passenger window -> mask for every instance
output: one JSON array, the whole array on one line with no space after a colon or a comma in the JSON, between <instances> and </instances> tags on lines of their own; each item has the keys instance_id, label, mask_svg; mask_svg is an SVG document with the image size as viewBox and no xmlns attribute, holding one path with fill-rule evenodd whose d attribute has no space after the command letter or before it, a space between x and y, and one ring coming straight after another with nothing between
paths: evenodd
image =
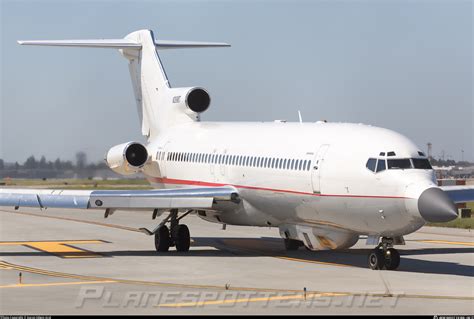
<instances>
[{"instance_id":1,"label":"passenger window","mask_svg":"<svg viewBox=\"0 0 474 319\"><path fill-rule=\"evenodd\" d=\"M385 159L378 159L377 164L377 170L375 171L379 172L382 171L386 169Z\"/></svg>"},{"instance_id":2,"label":"passenger window","mask_svg":"<svg viewBox=\"0 0 474 319\"><path fill-rule=\"evenodd\" d=\"M366 164L366 167L373 172L375 172L376 163L376 159L374 158L369 158L369 159Z\"/></svg>"}]
</instances>

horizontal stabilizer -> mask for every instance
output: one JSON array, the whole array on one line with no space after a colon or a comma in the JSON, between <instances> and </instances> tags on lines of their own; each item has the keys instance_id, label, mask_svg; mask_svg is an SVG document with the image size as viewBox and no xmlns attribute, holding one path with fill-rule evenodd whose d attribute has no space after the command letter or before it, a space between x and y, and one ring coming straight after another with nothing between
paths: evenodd
<instances>
[{"instance_id":1,"label":"horizontal stabilizer","mask_svg":"<svg viewBox=\"0 0 474 319\"><path fill-rule=\"evenodd\" d=\"M93 39L87 40L20 40L17 42L21 45L55 46L72 47L104 48L125 49L141 49L142 45L127 39ZM155 40L155 47L158 49L169 49L192 48L224 47L230 47L230 45L226 43L212 42L196 42L184 41L162 40Z\"/></svg>"},{"instance_id":2,"label":"horizontal stabilizer","mask_svg":"<svg viewBox=\"0 0 474 319\"><path fill-rule=\"evenodd\" d=\"M21 45L28 45L51 46L78 47L101 48L107 48L124 49L131 48L140 49L142 45L127 39L97 39L95 40L24 40L20 40L17 42Z\"/></svg>"},{"instance_id":3,"label":"horizontal stabilizer","mask_svg":"<svg viewBox=\"0 0 474 319\"><path fill-rule=\"evenodd\" d=\"M168 49L191 48L195 48L218 47L230 47L230 44L225 43L213 42L196 42L184 41L162 40L155 40L155 46L159 49Z\"/></svg>"}]
</instances>

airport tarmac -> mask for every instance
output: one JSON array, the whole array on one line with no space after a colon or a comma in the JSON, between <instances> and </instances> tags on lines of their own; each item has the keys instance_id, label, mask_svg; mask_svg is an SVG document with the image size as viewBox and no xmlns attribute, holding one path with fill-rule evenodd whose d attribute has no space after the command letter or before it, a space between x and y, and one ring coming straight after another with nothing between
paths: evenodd
<instances>
[{"instance_id":1,"label":"airport tarmac","mask_svg":"<svg viewBox=\"0 0 474 319\"><path fill-rule=\"evenodd\" d=\"M153 238L138 231L139 227L154 228L158 221L151 220L151 212L116 212L104 220L102 211L51 209L42 212L38 209L1 209L0 214L0 313L5 314L205 314L378 314L474 314L474 237L469 230L426 227L406 237L406 245L397 247L403 257L398 271L373 271L367 268L367 255L370 248L362 238L352 249L338 252L334 251L311 252L303 249L293 252L285 252L277 228L267 228L228 226L224 231L221 225L206 222L195 216L189 216L182 220L190 227L192 242L191 250L187 253L178 253L172 247L169 253L156 253Z\"/></svg>"}]
</instances>

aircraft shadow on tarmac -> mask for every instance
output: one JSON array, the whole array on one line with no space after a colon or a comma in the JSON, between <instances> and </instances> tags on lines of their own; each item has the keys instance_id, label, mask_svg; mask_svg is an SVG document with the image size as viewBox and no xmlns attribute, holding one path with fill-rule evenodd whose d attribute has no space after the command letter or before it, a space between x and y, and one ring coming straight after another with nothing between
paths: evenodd
<instances>
[{"instance_id":1,"label":"aircraft shadow on tarmac","mask_svg":"<svg viewBox=\"0 0 474 319\"><path fill-rule=\"evenodd\" d=\"M260 256L288 259L289 262L303 262L314 263L315 266L329 264L362 268L367 269L367 257L370 249L355 248L337 251L310 251L304 248L294 251L286 251L281 239L264 237L260 238L224 238L202 237L193 237L193 242L190 251L184 253L175 251L172 247L167 253L158 253L153 250L135 250L105 251L97 252L105 257L150 257L154 256L183 257L262 257ZM467 254L474 254L474 248L455 247L451 248L442 247L438 248L406 249L400 247L399 251L402 257L402 261L398 270L408 272L456 275L474 277L474 266L463 265L445 259L441 261L420 260L415 256L426 255ZM26 252L0 252L0 256L26 256L51 255L46 252ZM213 246L214 249L205 249Z\"/></svg>"}]
</instances>

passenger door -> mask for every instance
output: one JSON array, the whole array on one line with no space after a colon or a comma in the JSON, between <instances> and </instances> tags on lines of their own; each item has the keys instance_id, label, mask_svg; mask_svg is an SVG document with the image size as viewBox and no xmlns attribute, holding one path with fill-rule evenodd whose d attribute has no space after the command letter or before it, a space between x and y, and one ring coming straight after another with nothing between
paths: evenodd
<instances>
[{"instance_id":1,"label":"passenger door","mask_svg":"<svg viewBox=\"0 0 474 319\"><path fill-rule=\"evenodd\" d=\"M215 148L212 153L209 161L210 165L210 169L211 179L212 181L216 181L215 172L215 168L216 164L215 163L217 154L217 150Z\"/></svg>"},{"instance_id":2,"label":"passenger door","mask_svg":"<svg viewBox=\"0 0 474 319\"><path fill-rule=\"evenodd\" d=\"M311 169L312 171L312 183L313 193L320 194L321 192L321 183L322 171L324 164L324 157L329 147L329 144L324 144L319 147L319 148L315 155Z\"/></svg>"}]
</instances>

